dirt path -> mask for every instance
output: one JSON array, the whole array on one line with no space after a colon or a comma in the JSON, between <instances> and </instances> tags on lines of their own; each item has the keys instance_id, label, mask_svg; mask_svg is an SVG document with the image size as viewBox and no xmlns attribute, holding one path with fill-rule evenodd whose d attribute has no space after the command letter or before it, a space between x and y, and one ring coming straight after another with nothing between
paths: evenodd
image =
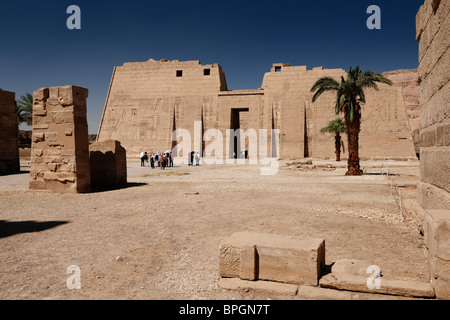
<instances>
[{"instance_id":1,"label":"dirt path","mask_svg":"<svg viewBox=\"0 0 450 320\"><path fill-rule=\"evenodd\" d=\"M291 169L282 165L278 175L262 177L258 166L210 166L169 168L164 172L158 169L140 168L138 163L129 163L128 174L129 188L89 194L65 195L27 190L28 173L0 177L0 299L247 299L284 298L223 290L218 287L218 248L221 240L236 231L252 231L304 237L319 237L325 239L327 265L341 258L361 259L380 266L386 278L428 282L429 277L419 235L413 227L405 223L384 176L380 175L381 163L365 162L367 174L361 177L343 177L345 169L340 167L333 171ZM418 167L416 163L400 163L391 168L391 173L398 173L397 178L417 179ZM66 271L73 264L81 269L81 290L68 290L66 283L70 275Z\"/></svg>"}]
</instances>

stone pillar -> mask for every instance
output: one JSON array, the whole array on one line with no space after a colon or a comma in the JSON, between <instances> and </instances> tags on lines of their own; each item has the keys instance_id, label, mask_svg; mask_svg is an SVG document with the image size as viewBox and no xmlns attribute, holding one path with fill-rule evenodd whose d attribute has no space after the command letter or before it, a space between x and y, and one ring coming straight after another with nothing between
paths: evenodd
<instances>
[{"instance_id":1,"label":"stone pillar","mask_svg":"<svg viewBox=\"0 0 450 320\"><path fill-rule=\"evenodd\" d=\"M15 93L0 90L0 174L5 174L16 173L20 171L20 167L18 143L18 121L16 112Z\"/></svg>"},{"instance_id":2,"label":"stone pillar","mask_svg":"<svg viewBox=\"0 0 450 320\"><path fill-rule=\"evenodd\" d=\"M82 193L90 191L90 177L89 150L86 100L88 96L88 89L72 86L42 88L34 92L33 99L33 124L30 179L30 189L45 190L64 193Z\"/></svg>"},{"instance_id":3,"label":"stone pillar","mask_svg":"<svg viewBox=\"0 0 450 320\"><path fill-rule=\"evenodd\" d=\"M90 145L90 158L91 184L93 189L105 189L127 187L127 173L126 150L121 145L119 141L111 140L106 140L108 141L95 142Z\"/></svg>"},{"instance_id":4,"label":"stone pillar","mask_svg":"<svg viewBox=\"0 0 450 320\"><path fill-rule=\"evenodd\" d=\"M421 106L420 117L420 162L421 180L418 185L418 201L424 210L426 215L425 240L428 251L431 275L437 298L450 299L450 1L426 0L416 16L417 38L419 45L419 67L418 72L420 87L420 102Z\"/></svg>"}]
</instances>

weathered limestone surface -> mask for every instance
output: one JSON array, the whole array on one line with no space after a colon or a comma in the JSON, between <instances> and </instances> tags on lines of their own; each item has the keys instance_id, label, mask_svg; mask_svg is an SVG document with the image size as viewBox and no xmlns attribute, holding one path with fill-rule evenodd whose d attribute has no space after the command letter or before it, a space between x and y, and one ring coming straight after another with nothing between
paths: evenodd
<instances>
[{"instance_id":1,"label":"weathered limestone surface","mask_svg":"<svg viewBox=\"0 0 450 320\"><path fill-rule=\"evenodd\" d=\"M293 284L308 285L317 285L322 270L325 264L325 241L322 239L301 239L293 237L288 237L270 234L239 232L223 240L220 245L219 256L219 272L221 277L239 278L245 280L266 280Z\"/></svg>"},{"instance_id":2,"label":"weathered limestone surface","mask_svg":"<svg viewBox=\"0 0 450 320\"><path fill-rule=\"evenodd\" d=\"M18 124L17 115L15 109L16 105L15 100L15 93L6 91L0 90L0 174L16 173L20 171L20 167L18 143Z\"/></svg>"},{"instance_id":3,"label":"weathered limestone surface","mask_svg":"<svg viewBox=\"0 0 450 320\"><path fill-rule=\"evenodd\" d=\"M125 187L127 184L127 173L126 150L121 145L119 141L111 140L100 142L94 142L89 146L90 152L90 163L91 183L92 189L103 188L116 188Z\"/></svg>"},{"instance_id":4,"label":"weathered limestone surface","mask_svg":"<svg viewBox=\"0 0 450 320\"><path fill-rule=\"evenodd\" d=\"M373 264L367 263L369 262L359 260L351 259L342 259L335 261L333 265L332 266L332 273L340 273L351 274L356 275L365 276L367 277L371 275L367 273L368 268Z\"/></svg>"},{"instance_id":5,"label":"weathered limestone surface","mask_svg":"<svg viewBox=\"0 0 450 320\"><path fill-rule=\"evenodd\" d=\"M417 69L412 69L410 70L399 70L384 72L383 75L393 81L393 86L401 88L406 107L411 132L413 136L416 153L420 153L419 136L419 128L420 106L420 90L418 82L418 74Z\"/></svg>"},{"instance_id":6,"label":"weathered limestone surface","mask_svg":"<svg viewBox=\"0 0 450 320\"><path fill-rule=\"evenodd\" d=\"M320 279L320 286L324 288L362 292L378 294L396 295L409 297L432 298L436 296L432 285L428 283L417 282L396 280L385 280L381 277L380 287L372 289L368 287L367 282L368 277L358 275L342 273L330 273Z\"/></svg>"},{"instance_id":7,"label":"weathered limestone surface","mask_svg":"<svg viewBox=\"0 0 450 320\"><path fill-rule=\"evenodd\" d=\"M265 74L261 88L254 90L240 90L228 91L224 73L219 65L201 65L199 61L157 61L151 60L140 63L127 63L114 69L101 123L98 134L98 141L112 139L121 141L129 157L137 157L141 151L160 152L172 147L171 134L176 129L186 129L194 140L194 121L202 121L202 133L210 129L220 129L224 139L222 157L233 154L225 140L226 130L239 128L243 130L253 129L258 133L260 129L267 130L269 139L266 145L259 140L255 153L259 155L261 150L267 149L267 156L278 156L283 159L310 157L334 158L334 139L330 135L320 133L320 129L336 118L333 107L335 95L325 94L315 104L311 103L312 94L310 90L315 81L324 76L339 78L347 73L341 69L325 69L320 67L307 70L306 66L291 66L287 64L274 64L270 72ZM381 85L379 91L370 91L367 95L367 104L363 108L362 132L360 138L360 155L362 159L377 158L416 158L402 87ZM279 154L272 152L271 129L280 129ZM191 151L203 152L208 146L208 141L199 147L192 140ZM240 143L243 149L248 149L249 143L248 139Z\"/></svg>"},{"instance_id":8,"label":"weathered limestone surface","mask_svg":"<svg viewBox=\"0 0 450 320\"><path fill-rule=\"evenodd\" d=\"M266 281L250 281L244 280L237 278L221 278L219 281L219 286L224 289L237 291L248 290L252 290L256 292L260 292L290 296L296 296L298 289L298 285Z\"/></svg>"},{"instance_id":9,"label":"weathered limestone surface","mask_svg":"<svg viewBox=\"0 0 450 320\"><path fill-rule=\"evenodd\" d=\"M419 67L418 72L420 87L420 125L421 181L418 185L418 202L425 211L426 224L425 229L426 244L428 249L430 267L437 298L450 299L450 198L450 89L450 1L426 0L424 4L420 9L416 18L417 39L419 43Z\"/></svg>"},{"instance_id":10,"label":"weathered limestone surface","mask_svg":"<svg viewBox=\"0 0 450 320\"><path fill-rule=\"evenodd\" d=\"M86 101L88 94L88 89L72 86L44 88L35 91L33 97L33 125L31 159L30 180L30 189L43 190L65 193L81 193L90 191L90 174L89 157L88 128L86 115L87 111Z\"/></svg>"}]
</instances>

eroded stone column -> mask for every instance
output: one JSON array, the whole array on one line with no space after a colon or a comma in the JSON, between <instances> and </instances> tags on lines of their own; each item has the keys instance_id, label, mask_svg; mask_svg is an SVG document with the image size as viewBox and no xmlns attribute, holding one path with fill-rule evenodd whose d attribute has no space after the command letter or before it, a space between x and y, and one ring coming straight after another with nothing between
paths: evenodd
<instances>
[{"instance_id":1,"label":"eroded stone column","mask_svg":"<svg viewBox=\"0 0 450 320\"><path fill-rule=\"evenodd\" d=\"M0 174L16 173L20 171L20 166L18 144L18 122L17 115L15 111L16 104L15 103L15 93L6 91L0 90Z\"/></svg>"},{"instance_id":2,"label":"eroded stone column","mask_svg":"<svg viewBox=\"0 0 450 320\"><path fill-rule=\"evenodd\" d=\"M30 189L45 190L64 193L82 193L90 191L90 177L89 150L86 100L88 96L88 90L84 88L73 86L42 88L34 92L33 99L33 124L30 179Z\"/></svg>"}]
</instances>

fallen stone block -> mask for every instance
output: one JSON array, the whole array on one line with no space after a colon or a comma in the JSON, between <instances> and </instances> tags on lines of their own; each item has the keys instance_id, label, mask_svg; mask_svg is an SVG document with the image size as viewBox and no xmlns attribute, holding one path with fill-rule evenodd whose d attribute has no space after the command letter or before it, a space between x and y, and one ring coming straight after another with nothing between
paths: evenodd
<instances>
[{"instance_id":1,"label":"fallen stone block","mask_svg":"<svg viewBox=\"0 0 450 320\"><path fill-rule=\"evenodd\" d=\"M219 272L221 277L225 277L238 278L246 280L265 280L302 285L310 285L317 286L319 278L325 264L325 241L321 239L310 238L306 239L269 234L239 232L223 240L220 245L219 256Z\"/></svg>"},{"instance_id":2,"label":"fallen stone block","mask_svg":"<svg viewBox=\"0 0 450 320\"><path fill-rule=\"evenodd\" d=\"M320 287L325 288L351 291L367 293L394 295L409 297L426 298L434 298L435 296L434 288L431 284L427 283L409 281L393 280L386 280L379 277L380 283L379 288L369 288L368 281L374 280L363 276L340 273L330 273L320 279Z\"/></svg>"}]
</instances>

